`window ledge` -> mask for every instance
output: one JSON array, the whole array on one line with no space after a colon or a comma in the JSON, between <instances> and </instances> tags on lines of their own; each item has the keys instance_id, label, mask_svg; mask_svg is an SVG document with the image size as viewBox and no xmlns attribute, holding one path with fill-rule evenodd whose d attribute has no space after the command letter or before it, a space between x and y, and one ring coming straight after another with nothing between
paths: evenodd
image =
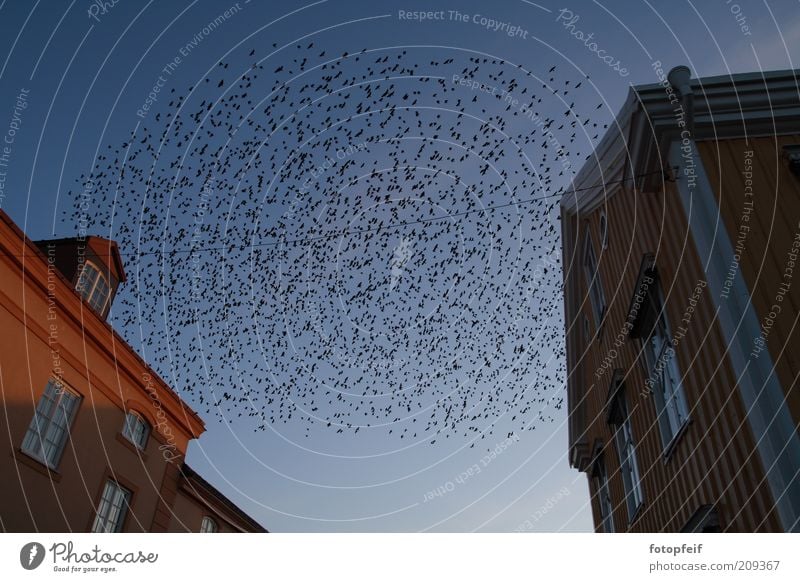
<instances>
[{"instance_id":1,"label":"window ledge","mask_svg":"<svg viewBox=\"0 0 800 582\"><path fill-rule=\"evenodd\" d=\"M148 456L144 451L140 449L132 442L119 431L116 435L116 440L118 441L134 453L141 458L142 462L147 462Z\"/></svg>"},{"instance_id":2,"label":"window ledge","mask_svg":"<svg viewBox=\"0 0 800 582\"><path fill-rule=\"evenodd\" d=\"M678 442L682 439L692 421L692 417L687 417L678 430L664 449L662 456L662 461L665 465L670 461L677 447Z\"/></svg>"},{"instance_id":3,"label":"window ledge","mask_svg":"<svg viewBox=\"0 0 800 582\"><path fill-rule=\"evenodd\" d=\"M19 448L20 449L12 450L11 455L17 462L23 464L48 477L53 481L60 482L62 477L61 473L54 469L47 466L44 462Z\"/></svg>"}]
</instances>

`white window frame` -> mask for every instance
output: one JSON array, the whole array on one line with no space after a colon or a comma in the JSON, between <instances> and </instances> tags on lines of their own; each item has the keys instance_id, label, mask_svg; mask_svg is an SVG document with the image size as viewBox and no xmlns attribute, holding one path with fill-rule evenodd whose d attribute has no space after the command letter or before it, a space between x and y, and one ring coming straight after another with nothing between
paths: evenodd
<instances>
[{"instance_id":1,"label":"white window frame","mask_svg":"<svg viewBox=\"0 0 800 582\"><path fill-rule=\"evenodd\" d=\"M592 307L595 320L596 329L600 329L607 307L597 257L595 253L590 230L588 224L584 230L585 236L582 263L587 286L587 290Z\"/></svg>"},{"instance_id":2,"label":"white window frame","mask_svg":"<svg viewBox=\"0 0 800 582\"><path fill-rule=\"evenodd\" d=\"M63 383L51 379L46 386L44 391L38 402L32 419L27 430L20 449L28 455L38 460L50 468L55 469L60 461L75 417L81 401L81 395L67 389Z\"/></svg>"},{"instance_id":3,"label":"white window frame","mask_svg":"<svg viewBox=\"0 0 800 582\"><path fill-rule=\"evenodd\" d=\"M629 519L629 523L633 521L644 501L643 491L636 450L636 445L633 433L630 414L628 410L624 390L619 390L616 397L618 401L614 404L617 408L615 420L611 422L614 432L615 445L620 462L620 470L622 474Z\"/></svg>"},{"instance_id":4,"label":"white window frame","mask_svg":"<svg viewBox=\"0 0 800 582\"><path fill-rule=\"evenodd\" d=\"M101 270L93 261L86 260L84 264L76 286L77 290L88 304L99 313L103 313L107 305L111 295L111 288L110 283Z\"/></svg>"},{"instance_id":5,"label":"white window frame","mask_svg":"<svg viewBox=\"0 0 800 582\"><path fill-rule=\"evenodd\" d=\"M200 533L219 533L219 528L218 524L216 520L209 516L203 516L201 523L200 529Z\"/></svg>"},{"instance_id":6,"label":"white window frame","mask_svg":"<svg viewBox=\"0 0 800 582\"><path fill-rule=\"evenodd\" d=\"M654 313L655 322L648 335L640 338L647 376L651 382L663 449L663 453L666 457L671 453L673 444L689 420L688 406L679 370L670 328L666 315L663 297L656 279L653 284L656 288L650 287L647 293L648 308Z\"/></svg>"},{"instance_id":7,"label":"white window frame","mask_svg":"<svg viewBox=\"0 0 800 582\"><path fill-rule=\"evenodd\" d=\"M145 450L150 433L150 424L142 415L130 409L126 414L123 426L122 434L126 438L140 450Z\"/></svg>"},{"instance_id":8,"label":"white window frame","mask_svg":"<svg viewBox=\"0 0 800 582\"><path fill-rule=\"evenodd\" d=\"M116 533L121 531L123 527L131 501L132 492L112 479L108 479L105 484L99 505L92 528L92 533Z\"/></svg>"}]
</instances>

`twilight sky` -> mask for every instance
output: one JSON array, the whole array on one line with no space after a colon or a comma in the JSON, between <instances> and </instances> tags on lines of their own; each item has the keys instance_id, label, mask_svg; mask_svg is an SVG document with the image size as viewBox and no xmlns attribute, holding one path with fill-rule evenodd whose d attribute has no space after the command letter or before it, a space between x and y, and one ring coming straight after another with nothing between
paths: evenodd
<instances>
[{"instance_id":1,"label":"twilight sky","mask_svg":"<svg viewBox=\"0 0 800 582\"><path fill-rule=\"evenodd\" d=\"M0 1L0 127L4 132L21 90L29 95L9 148L0 205L33 239L75 235L74 202L91 177L90 232L121 241L129 279L109 319L206 420L207 432L190 447L188 463L271 531L590 531L591 520L585 476L568 468L557 220L551 206L622 105L630 85L657 82L652 63L689 65L695 77L795 67L800 57L800 1L614 2L363 2L332 0L312 2L204 1L32 2ZM341 230L358 231L414 222L388 232L310 239ZM162 250L195 248L197 254L163 257Z\"/></svg>"}]
</instances>

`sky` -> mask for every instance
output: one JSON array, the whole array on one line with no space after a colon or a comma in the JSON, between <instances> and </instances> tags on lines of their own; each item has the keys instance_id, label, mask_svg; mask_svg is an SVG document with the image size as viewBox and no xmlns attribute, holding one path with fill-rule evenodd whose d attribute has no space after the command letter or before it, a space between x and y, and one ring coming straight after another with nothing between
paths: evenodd
<instances>
[{"instance_id":1,"label":"sky","mask_svg":"<svg viewBox=\"0 0 800 582\"><path fill-rule=\"evenodd\" d=\"M205 417L207 432L189 447L188 463L271 531L592 531L586 478L568 466L557 213L548 205L518 203L535 196L555 196L582 163L622 105L631 85L658 82L653 64L690 66L694 77L793 68L800 57L800 2L533 2L514 0L495 2L207 2L28 2L0 2L0 131L10 124L20 92L27 96L13 136L0 205L33 239L72 236L76 230L74 204L88 177L116 191L94 189L90 232L122 241L129 278L109 318L118 330ZM328 243L270 247L276 236L305 239L340 228L355 230L432 218L439 220L375 236L337 237ZM371 389L409 404L409 415L396 419L384 403L353 421L345 403ZM362 116L371 106L364 88L333 90L333 73L393 90L381 101L398 110ZM227 256L201 252L200 263L135 255L195 245L233 245ZM525 109L535 91L541 98L535 113L543 119L580 119L579 129L558 121L550 145ZM436 141L423 156L433 175L401 172L396 163L414 159L424 138ZM490 156L491 170L448 153L461 139ZM205 145L234 153L215 169L208 201L203 196L211 163ZM402 64L404 79L381 81L381 57ZM438 428L417 431L412 399ZM232 137L216 127L252 107ZM323 102L338 104L332 111L305 105L302 85ZM453 402L462 398L473 417L450 422ZM337 402L329 380L338 375L353 390ZM367 203L375 192L389 192L395 205ZM202 239L194 242L189 233L202 208ZM501 213L458 213L507 204ZM497 373L485 373L483 362L491 357ZM453 354L467 362L462 370L452 367ZM378 280L382 291L358 293ZM421 272L427 275L418 288L409 283ZM533 280L539 293L519 291ZM463 332L470 319L481 333ZM187 364L200 353L205 366ZM230 83L255 71L259 77Z\"/></svg>"}]
</instances>

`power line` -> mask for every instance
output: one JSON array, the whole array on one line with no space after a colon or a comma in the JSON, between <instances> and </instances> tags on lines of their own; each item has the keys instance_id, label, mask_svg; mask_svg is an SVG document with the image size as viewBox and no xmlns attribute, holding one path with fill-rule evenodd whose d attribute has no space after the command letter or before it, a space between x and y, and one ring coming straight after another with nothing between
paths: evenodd
<instances>
[{"instance_id":1,"label":"power line","mask_svg":"<svg viewBox=\"0 0 800 582\"><path fill-rule=\"evenodd\" d=\"M143 252L120 252L120 256L134 256L141 257L145 256L162 255L190 254L204 252L245 250L257 247L276 247L282 245L291 245L295 246L302 243L311 243L338 237L351 236L356 236L373 232L390 231L414 225L440 221L481 212L484 213L514 206L519 206L556 197L562 196L567 193L584 191L611 184L620 183L656 174L665 174L660 170L650 172L582 188L563 190L554 194L516 201L424 219L399 223L392 225L373 227L363 229L345 230L323 234L318 236L293 239L285 239L253 243L246 246L233 247L221 246L163 250ZM21 254L1 253L4 255L18 258L36 256L31 254ZM100 254L99 256L110 256L107 254Z\"/></svg>"}]
</instances>

